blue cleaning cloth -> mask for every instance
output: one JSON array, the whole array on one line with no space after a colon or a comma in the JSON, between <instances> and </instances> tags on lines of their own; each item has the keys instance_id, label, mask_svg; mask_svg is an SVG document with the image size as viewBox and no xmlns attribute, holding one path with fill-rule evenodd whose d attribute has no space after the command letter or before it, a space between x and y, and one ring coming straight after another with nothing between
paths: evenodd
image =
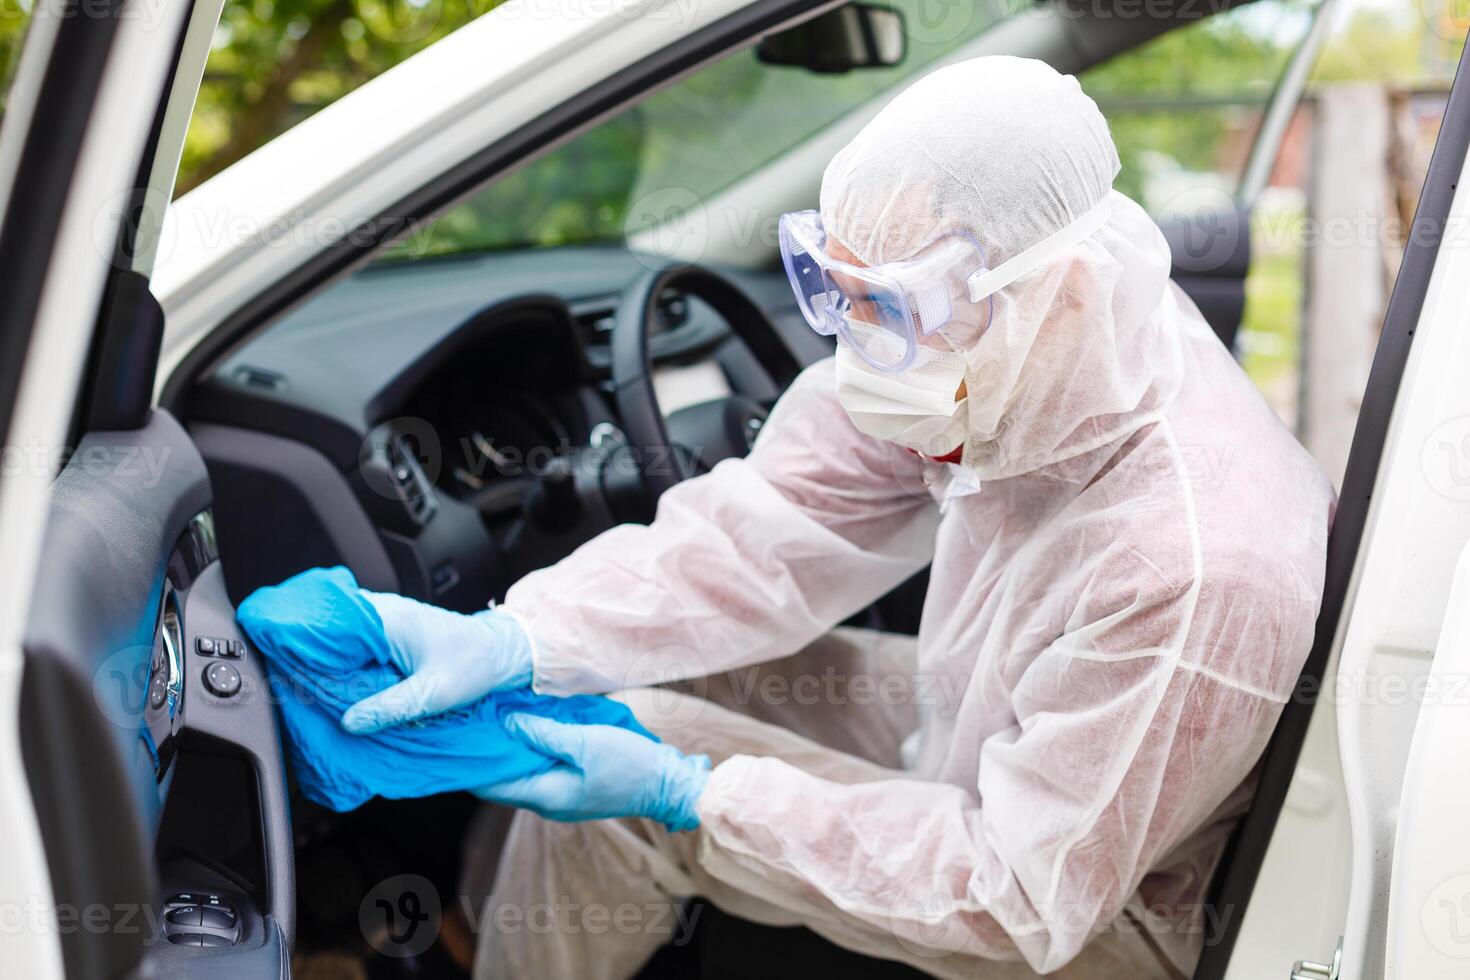
<instances>
[{"instance_id":1,"label":"blue cleaning cloth","mask_svg":"<svg viewBox=\"0 0 1470 980\"><path fill-rule=\"evenodd\" d=\"M340 726L341 715L352 703L404 679L393 663L381 620L346 567L308 570L278 585L257 590L237 609L237 620L267 660L272 691L285 727L289 751L300 787L309 799L338 811L352 810L372 797L409 798L478 787L549 771L555 763L505 731L501 719L512 712L527 712L570 723L607 724L635 731L657 742L624 705L601 696L554 697L536 694L528 688L493 693L469 707L369 735L352 735Z\"/></svg>"}]
</instances>

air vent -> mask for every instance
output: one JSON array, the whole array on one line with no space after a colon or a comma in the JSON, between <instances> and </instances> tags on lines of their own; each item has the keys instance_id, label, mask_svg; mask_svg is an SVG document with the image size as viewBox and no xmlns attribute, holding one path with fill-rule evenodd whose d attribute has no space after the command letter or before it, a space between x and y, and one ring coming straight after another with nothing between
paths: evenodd
<instances>
[{"instance_id":1,"label":"air vent","mask_svg":"<svg viewBox=\"0 0 1470 980\"><path fill-rule=\"evenodd\" d=\"M592 346L606 345L614 326L616 311L616 297L600 297L573 306L573 318L580 338L585 345Z\"/></svg>"},{"instance_id":2,"label":"air vent","mask_svg":"<svg viewBox=\"0 0 1470 980\"><path fill-rule=\"evenodd\" d=\"M287 387L287 379L279 373L250 366L241 366L234 371L234 380L244 386L278 393L284 391Z\"/></svg>"},{"instance_id":3,"label":"air vent","mask_svg":"<svg viewBox=\"0 0 1470 980\"><path fill-rule=\"evenodd\" d=\"M573 318L582 342L589 347L603 347L607 345L615 325L618 297L607 296L589 299L573 306ZM669 289L661 295L658 302L658 315L651 333L655 335L684 326L690 320L690 306L688 298L684 293Z\"/></svg>"}]
</instances>

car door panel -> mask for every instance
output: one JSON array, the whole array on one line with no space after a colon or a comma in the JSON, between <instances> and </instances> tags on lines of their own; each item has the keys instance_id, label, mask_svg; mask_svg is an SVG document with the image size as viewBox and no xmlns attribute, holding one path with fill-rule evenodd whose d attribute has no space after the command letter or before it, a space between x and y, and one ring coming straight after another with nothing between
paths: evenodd
<instances>
[{"instance_id":1,"label":"car door panel","mask_svg":"<svg viewBox=\"0 0 1470 980\"><path fill-rule=\"evenodd\" d=\"M252 976L266 975L260 960L271 960L269 975L283 976L294 916L292 857L282 758L264 669L253 650L229 659L201 655L197 639L244 641L235 627L213 538L209 482L202 458L181 426L166 412L156 411L140 429L89 433L54 482L27 635L21 738L60 913L100 915L111 928L62 931L62 949L69 976L111 977L141 968L159 976L217 974L216 961L248 957ZM221 895L238 912L239 941L232 947L191 948L169 941L162 901L179 892ZM204 681L208 666L226 662L241 676L238 694L219 698ZM204 774L222 770L236 787L233 798Z\"/></svg>"}]
</instances>

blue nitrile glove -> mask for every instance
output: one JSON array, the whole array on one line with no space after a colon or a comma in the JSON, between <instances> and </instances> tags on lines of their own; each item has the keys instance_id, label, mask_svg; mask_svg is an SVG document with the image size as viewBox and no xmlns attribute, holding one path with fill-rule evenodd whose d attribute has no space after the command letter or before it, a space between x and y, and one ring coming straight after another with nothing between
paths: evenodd
<instances>
[{"instance_id":1,"label":"blue nitrile glove","mask_svg":"<svg viewBox=\"0 0 1470 980\"><path fill-rule=\"evenodd\" d=\"M671 831L690 831L700 826L696 807L712 767L707 755L686 756L671 746L610 725L561 723L544 717L521 713L504 717L506 728L533 748L561 763L548 772L485 787L472 791L483 799L528 809L544 817L564 822L621 817L641 817L661 822Z\"/></svg>"},{"instance_id":2,"label":"blue nitrile glove","mask_svg":"<svg viewBox=\"0 0 1470 980\"><path fill-rule=\"evenodd\" d=\"M364 734L445 712L476 702L491 692L524 687L531 682L533 670L531 642L513 615L492 608L467 616L399 595L361 591L382 621L394 664L405 676L405 680L355 703L342 715L342 727L354 734Z\"/></svg>"},{"instance_id":3,"label":"blue nitrile glove","mask_svg":"<svg viewBox=\"0 0 1470 980\"><path fill-rule=\"evenodd\" d=\"M308 799L338 811L352 810L375 796L399 799L472 789L494 782L507 782L550 771L562 763L537 751L504 727L504 717L525 712L570 723L618 726L654 740L624 705L601 696L554 697L535 693L528 687L495 691L462 708L361 736L344 731L340 718L366 695L387 690L405 680L379 615L346 567L309 569L280 584L257 590L240 604L236 617L267 663L271 696L278 706L284 739L299 787Z\"/></svg>"}]
</instances>

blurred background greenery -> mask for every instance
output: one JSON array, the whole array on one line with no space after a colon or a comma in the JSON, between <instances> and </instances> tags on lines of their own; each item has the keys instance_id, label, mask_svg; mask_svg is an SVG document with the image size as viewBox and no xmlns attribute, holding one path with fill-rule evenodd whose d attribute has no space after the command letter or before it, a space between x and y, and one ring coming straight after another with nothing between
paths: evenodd
<instances>
[{"instance_id":1,"label":"blurred background greenery","mask_svg":"<svg viewBox=\"0 0 1470 980\"><path fill-rule=\"evenodd\" d=\"M749 51L725 58L614 117L479 192L385 254L389 262L467 251L622 240L665 217L659 194L673 187L705 200L844 115L963 45L1004 17L1025 15L1025 0L985 0L945 6L946 16L964 18L931 32L933 12L922 0L889 0L910 19L908 54L898 67L830 76L763 64ZM1306 31L1313 0L1259 0L1156 39L1084 74L1081 81L1108 116L1124 167L1116 185L1158 215L1189 206L1198 193L1233 196L1259 120L1281 70ZM299 122L500 4L501 0L228 0L216 32L178 174L177 193L186 192ZM1279 410L1289 417L1298 367L1301 311L1306 293L1306 254L1297 229L1309 213L1310 94L1297 116L1268 191L1253 204L1254 254L1239 355ZM1443 93L1454 73L1467 22L1464 0L1349 0L1313 72L1313 85L1366 80L1403 93ZM33 0L0 0L0 82L11 77ZM1433 99L1419 114L1430 146L1437 124Z\"/></svg>"}]
</instances>

